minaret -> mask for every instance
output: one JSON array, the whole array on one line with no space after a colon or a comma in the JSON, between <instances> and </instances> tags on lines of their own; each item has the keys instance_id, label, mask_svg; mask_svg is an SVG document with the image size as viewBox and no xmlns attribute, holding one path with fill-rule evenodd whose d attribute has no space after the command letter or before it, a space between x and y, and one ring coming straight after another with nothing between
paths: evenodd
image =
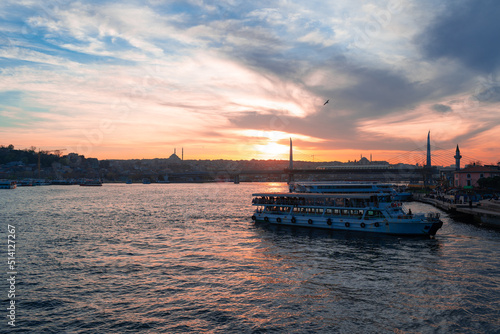
<instances>
[{"instance_id":1,"label":"minaret","mask_svg":"<svg viewBox=\"0 0 500 334\"><path fill-rule=\"evenodd\" d=\"M460 152L458 144L457 143L456 152L456 153L454 157L456 161L455 163L456 167L456 171L459 171L460 169L460 160L462 157L460 154Z\"/></svg>"},{"instance_id":2,"label":"minaret","mask_svg":"<svg viewBox=\"0 0 500 334\"><path fill-rule=\"evenodd\" d=\"M430 138L430 131L428 132L427 145L427 158L426 167L430 168L431 166L431 155Z\"/></svg>"},{"instance_id":3,"label":"minaret","mask_svg":"<svg viewBox=\"0 0 500 334\"><path fill-rule=\"evenodd\" d=\"M288 177L289 191L292 192L293 192L293 187L292 182L294 181L294 177L292 172L291 172L293 169L293 149L292 140L290 137L290 146L289 165L289 170Z\"/></svg>"},{"instance_id":4,"label":"minaret","mask_svg":"<svg viewBox=\"0 0 500 334\"><path fill-rule=\"evenodd\" d=\"M182 159L181 159L183 162L183 146L182 148L181 151L182 149L181 153Z\"/></svg>"}]
</instances>

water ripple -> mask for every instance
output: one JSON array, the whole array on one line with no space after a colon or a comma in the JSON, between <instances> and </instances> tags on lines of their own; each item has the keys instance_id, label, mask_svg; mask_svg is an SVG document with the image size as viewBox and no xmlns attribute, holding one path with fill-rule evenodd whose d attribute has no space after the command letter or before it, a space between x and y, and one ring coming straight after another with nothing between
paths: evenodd
<instances>
[{"instance_id":1,"label":"water ripple","mask_svg":"<svg viewBox=\"0 0 500 334\"><path fill-rule=\"evenodd\" d=\"M251 214L251 194L269 189L286 190L285 184L223 184L105 185L97 189L67 186L24 188L2 193L0 210L3 234L7 223L15 225L18 238L18 321L14 332L59 333L265 333L349 333L353 332L390 333L493 333L500 328L500 246L500 233L457 222L443 213L444 225L435 239L389 237L343 232L329 232L252 223L249 218ZM436 210L423 204L410 203L413 212ZM8 290L4 280L0 288Z\"/></svg>"}]
</instances>

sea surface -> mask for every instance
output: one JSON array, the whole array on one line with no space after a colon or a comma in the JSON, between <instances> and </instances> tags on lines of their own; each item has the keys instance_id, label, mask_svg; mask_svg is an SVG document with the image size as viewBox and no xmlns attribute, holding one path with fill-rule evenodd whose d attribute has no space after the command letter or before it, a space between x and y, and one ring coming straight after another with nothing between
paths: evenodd
<instances>
[{"instance_id":1,"label":"sea surface","mask_svg":"<svg viewBox=\"0 0 500 334\"><path fill-rule=\"evenodd\" d=\"M444 225L434 239L371 235L353 232L336 232L256 224L252 222L251 193L287 190L286 183L212 183L208 184L106 184L101 187L59 186L27 187L0 191L1 285L0 333L500 333L500 232L453 220L442 211ZM15 298L8 298L7 236L9 224L16 229ZM413 202L408 204L414 213L440 210L425 204ZM15 328L8 324L9 300L15 300Z\"/></svg>"}]
</instances>

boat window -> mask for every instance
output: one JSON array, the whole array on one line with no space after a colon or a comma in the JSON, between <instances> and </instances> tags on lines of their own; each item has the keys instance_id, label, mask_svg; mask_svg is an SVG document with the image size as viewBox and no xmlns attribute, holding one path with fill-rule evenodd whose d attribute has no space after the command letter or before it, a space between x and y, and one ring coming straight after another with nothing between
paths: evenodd
<instances>
[{"instance_id":1,"label":"boat window","mask_svg":"<svg viewBox=\"0 0 500 334\"><path fill-rule=\"evenodd\" d=\"M354 216L361 216L363 215L363 211L361 210L351 210L351 215Z\"/></svg>"},{"instance_id":2,"label":"boat window","mask_svg":"<svg viewBox=\"0 0 500 334\"><path fill-rule=\"evenodd\" d=\"M384 216L381 211L377 210L368 210L365 217L368 218L384 218Z\"/></svg>"}]
</instances>

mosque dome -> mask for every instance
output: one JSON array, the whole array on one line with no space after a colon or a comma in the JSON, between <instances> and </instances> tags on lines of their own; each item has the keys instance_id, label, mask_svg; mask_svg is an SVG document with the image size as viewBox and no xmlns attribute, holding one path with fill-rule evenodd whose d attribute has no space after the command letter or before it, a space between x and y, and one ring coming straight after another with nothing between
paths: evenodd
<instances>
[{"instance_id":1,"label":"mosque dome","mask_svg":"<svg viewBox=\"0 0 500 334\"><path fill-rule=\"evenodd\" d=\"M182 161L181 158L180 158L176 155L176 151L174 148L174 152L167 160L171 162L180 162Z\"/></svg>"}]
</instances>

